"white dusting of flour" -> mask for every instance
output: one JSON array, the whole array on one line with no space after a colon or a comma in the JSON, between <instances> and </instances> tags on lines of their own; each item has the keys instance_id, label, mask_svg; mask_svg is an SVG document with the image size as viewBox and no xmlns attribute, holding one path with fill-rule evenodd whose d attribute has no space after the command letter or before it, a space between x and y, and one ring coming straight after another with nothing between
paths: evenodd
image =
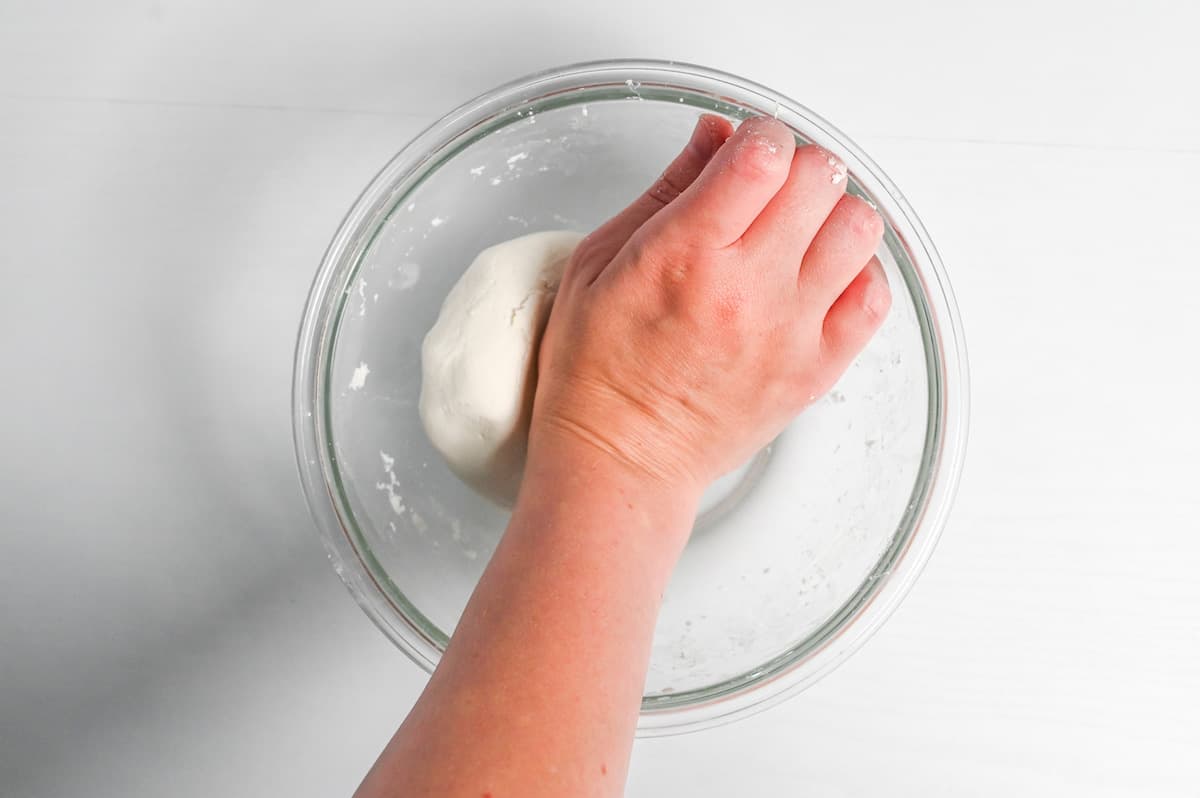
<instances>
[{"instance_id":1,"label":"white dusting of flour","mask_svg":"<svg viewBox=\"0 0 1200 798\"><path fill-rule=\"evenodd\" d=\"M362 389L365 385L366 380L371 370L365 362L361 362L359 366L354 371L348 387L351 390L357 391Z\"/></svg>"},{"instance_id":2,"label":"white dusting of flour","mask_svg":"<svg viewBox=\"0 0 1200 798\"><path fill-rule=\"evenodd\" d=\"M381 450L379 452L388 482L376 482L376 489L387 493L389 502L394 513L398 515L403 515L406 509L402 497L398 492L399 482L394 472L395 458Z\"/></svg>"},{"instance_id":3,"label":"white dusting of flour","mask_svg":"<svg viewBox=\"0 0 1200 798\"><path fill-rule=\"evenodd\" d=\"M423 535L429 531L429 525L421 515L416 510L411 510L410 514L412 522L418 533ZM437 541L434 541L436 548L438 544Z\"/></svg>"},{"instance_id":4,"label":"white dusting of flour","mask_svg":"<svg viewBox=\"0 0 1200 798\"><path fill-rule=\"evenodd\" d=\"M837 185L847 178L847 169L846 165L832 155L828 159L828 164L833 170L831 177L831 183Z\"/></svg>"},{"instance_id":5,"label":"white dusting of flour","mask_svg":"<svg viewBox=\"0 0 1200 798\"><path fill-rule=\"evenodd\" d=\"M361 301L361 303L358 314L360 318L365 317L366 313L366 298L365 291L367 287L366 279L359 278L357 285L357 291Z\"/></svg>"},{"instance_id":6,"label":"white dusting of flour","mask_svg":"<svg viewBox=\"0 0 1200 798\"><path fill-rule=\"evenodd\" d=\"M419 281L421 272L420 265L414 262L405 262L397 265L397 275L388 280L388 286L396 290L402 291L410 289Z\"/></svg>"}]
</instances>

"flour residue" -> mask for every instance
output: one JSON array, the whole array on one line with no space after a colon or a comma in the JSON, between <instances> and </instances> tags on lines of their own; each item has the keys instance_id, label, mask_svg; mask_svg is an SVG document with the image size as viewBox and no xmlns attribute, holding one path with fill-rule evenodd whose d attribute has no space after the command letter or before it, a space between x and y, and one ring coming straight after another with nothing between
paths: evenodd
<instances>
[{"instance_id":1,"label":"flour residue","mask_svg":"<svg viewBox=\"0 0 1200 798\"><path fill-rule=\"evenodd\" d=\"M363 278L359 278L357 282L357 291L360 301L360 305L357 317L362 318L366 316L366 306L367 302L365 293L367 286L366 280Z\"/></svg>"},{"instance_id":2,"label":"flour residue","mask_svg":"<svg viewBox=\"0 0 1200 798\"><path fill-rule=\"evenodd\" d=\"M396 290L403 291L411 288L416 285L419 280L421 272L420 265L414 262L403 262L398 265L396 271L396 275L388 280L388 287Z\"/></svg>"},{"instance_id":3,"label":"flour residue","mask_svg":"<svg viewBox=\"0 0 1200 798\"><path fill-rule=\"evenodd\" d=\"M348 386L350 390L359 391L364 387L368 376L371 372L369 366L364 362L360 362L359 366L355 368Z\"/></svg>"},{"instance_id":4,"label":"flour residue","mask_svg":"<svg viewBox=\"0 0 1200 798\"><path fill-rule=\"evenodd\" d=\"M388 482L376 482L376 489L387 493L389 503L394 513L398 515L403 515L406 509L402 496L398 490L400 484L394 472L395 458L380 449L379 453L385 473L388 478Z\"/></svg>"},{"instance_id":5,"label":"flour residue","mask_svg":"<svg viewBox=\"0 0 1200 798\"><path fill-rule=\"evenodd\" d=\"M832 168L833 172L831 176L831 184L837 185L846 179L848 170L845 164L831 154L828 159L828 165Z\"/></svg>"},{"instance_id":6,"label":"flour residue","mask_svg":"<svg viewBox=\"0 0 1200 798\"><path fill-rule=\"evenodd\" d=\"M418 533L423 535L428 532L429 528L428 524L423 517L415 510L410 510L410 515L412 522ZM434 541L436 547L438 541Z\"/></svg>"}]
</instances>

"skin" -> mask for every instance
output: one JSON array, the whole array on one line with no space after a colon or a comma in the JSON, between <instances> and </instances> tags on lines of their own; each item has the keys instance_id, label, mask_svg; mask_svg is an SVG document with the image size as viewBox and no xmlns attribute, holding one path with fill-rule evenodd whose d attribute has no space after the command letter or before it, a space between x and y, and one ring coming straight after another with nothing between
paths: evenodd
<instances>
[{"instance_id":1,"label":"skin","mask_svg":"<svg viewBox=\"0 0 1200 798\"><path fill-rule=\"evenodd\" d=\"M844 167L814 145L797 149L790 131L774 120L758 117L734 129L721 117L702 117L688 144L652 188L583 241L569 262L541 347L526 472L512 518L429 685L357 791L359 798L391 796L618 796L623 791L658 608L667 582L691 530L700 494L711 481L738 466L779 433L796 414L830 388L878 329L891 304L884 271L873 257L884 227L869 204L845 194Z\"/></svg>"}]
</instances>

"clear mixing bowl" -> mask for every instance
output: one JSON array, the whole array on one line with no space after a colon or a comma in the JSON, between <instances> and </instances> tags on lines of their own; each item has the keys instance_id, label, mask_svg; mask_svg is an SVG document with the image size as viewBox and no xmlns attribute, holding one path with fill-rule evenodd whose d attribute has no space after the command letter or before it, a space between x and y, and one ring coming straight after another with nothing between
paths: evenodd
<instances>
[{"instance_id":1,"label":"clear mixing bowl","mask_svg":"<svg viewBox=\"0 0 1200 798\"><path fill-rule=\"evenodd\" d=\"M665 597L655 636L639 728L643 736L700 728L763 708L811 684L862 644L895 608L930 555L948 511L966 443L967 387L965 353L953 297L935 250L912 210L878 167L828 123L787 97L729 74L671 62L611 61L558 68L503 86L456 109L412 141L383 169L350 210L321 263L302 322L295 365L294 430L301 475L312 513L336 569L371 619L422 668L433 670L506 523L507 513L478 496L453 476L425 437L417 414L421 343L449 289L480 249L511 237L546 229L591 230L642 192L683 145L700 113L721 113L736 122L750 115L773 115L792 127L799 140L817 143L841 157L849 168L849 190L875 203L888 226L879 255L893 289L894 307L883 329L833 390L801 416L746 468L714 485Z\"/></svg>"}]
</instances>

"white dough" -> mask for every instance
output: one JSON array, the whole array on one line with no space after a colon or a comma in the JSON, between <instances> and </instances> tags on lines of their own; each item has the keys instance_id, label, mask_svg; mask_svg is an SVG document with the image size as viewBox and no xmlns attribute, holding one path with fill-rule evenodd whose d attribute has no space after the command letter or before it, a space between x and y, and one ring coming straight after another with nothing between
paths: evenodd
<instances>
[{"instance_id":1,"label":"white dough","mask_svg":"<svg viewBox=\"0 0 1200 798\"><path fill-rule=\"evenodd\" d=\"M536 379L536 354L565 265L582 236L574 232L554 231L529 234L483 249L447 295L435 324L424 339L422 350L422 383L418 410L429 439L458 476L482 494L509 507L515 499L524 466L528 431Z\"/></svg>"}]
</instances>

